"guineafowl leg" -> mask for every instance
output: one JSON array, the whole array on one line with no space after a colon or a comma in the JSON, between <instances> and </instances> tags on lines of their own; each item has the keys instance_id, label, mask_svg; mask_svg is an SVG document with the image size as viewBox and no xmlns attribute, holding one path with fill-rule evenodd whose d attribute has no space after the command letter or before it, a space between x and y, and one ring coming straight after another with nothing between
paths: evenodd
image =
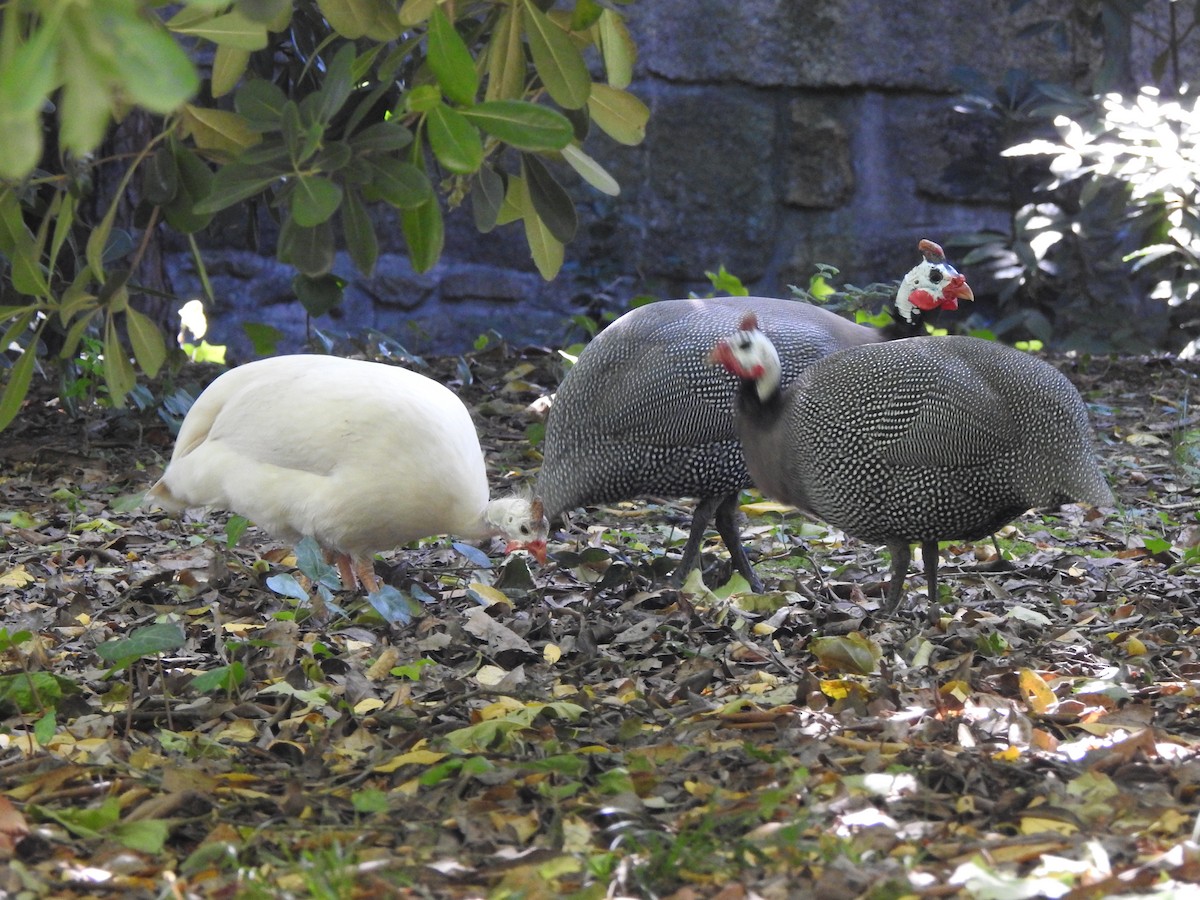
<instances>
[{"instance_id":1,"label":"guineafowl leg","mask_svg":"<svg viewBox=\"0 0 1200 900\"><path fill-rule=\"evenodd\" d=\"M697 566L699 559L700 546L707 528L723 498L718 496L703 498L697 505L693 514L689 536L684 548L679 565L676 569L672 580L677 585L683 584L691 570Z\"/></svg>"},{"instance_id":2,"label":"guineafowl leg","mask_svg":"<svg viewBox=\"0 0 1200 900\"><path fill-rule=\"evenodd\" d=\"M762 593L763 585L751 566L742 539L742 534L738 519L738 507L739 493L733 493L722 498L715 512L715 527L723 540L730 555L735 570L741 574L754 593Z\"/></svg>"},{"instance_id":3,"label":"guineafowl leg","mask_svg":"<svg viewBox=\"0 0 1200 900\"><path fill-rule=\"evenodd\" d=\"M894 542L888 544L892 559L891 563L890 580L886 601L889 612L895 612L898 608L903 595L904 582L911 558L911 550L908 543Z\"/></svg>"},{"instance_id":4,"label":"guineafowl leg","mask_svg":"<svg viewBox=\"0 0 1200 900\"><path fill-rule=\"evenodd\" d=\"M927 591L931 607L931 616L939 601L937 585L937 574L939 563L939 550L937 541L926 541L921 544L927 585Z\"/></svg>"}]
</instances>

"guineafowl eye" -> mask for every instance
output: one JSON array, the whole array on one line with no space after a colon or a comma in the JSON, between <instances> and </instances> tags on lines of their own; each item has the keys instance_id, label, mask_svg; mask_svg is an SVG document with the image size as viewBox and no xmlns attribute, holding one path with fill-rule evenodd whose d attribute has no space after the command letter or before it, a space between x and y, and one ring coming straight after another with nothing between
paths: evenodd
<instances>
[{"instance_id":1,"label":"guineafowl eye","mask_svg":"<svg viewBox=\"0 0 1200 900\"><path fill-rule=\"evenodd\" d=\"M529 526L525 524L521 524L519 528L520 533L523 535L527 535L531 533L531 530Z\"/></svg>"},{"instance_id":2,"label":"guineafowl eye","mask_svg":"<svg viewBox=\"0 0 1200 900\"><path fill-rule=\"evenodd\" d=\"M752 347L752 343L749 337L743 337L739 342L737 347L741 350L748 350Z\"/></svg>"},{"instance_id":3,"label":"guineafowl eye","mask_svg":"<svg viewBox=\"0 0 1200 900\"><path fill-rule=\"evenodd\" d=\"M928 274L928 280L934 284L938 284L942 280L944 273L938 266L932 266Z\"/></svg>"}]
</instances>

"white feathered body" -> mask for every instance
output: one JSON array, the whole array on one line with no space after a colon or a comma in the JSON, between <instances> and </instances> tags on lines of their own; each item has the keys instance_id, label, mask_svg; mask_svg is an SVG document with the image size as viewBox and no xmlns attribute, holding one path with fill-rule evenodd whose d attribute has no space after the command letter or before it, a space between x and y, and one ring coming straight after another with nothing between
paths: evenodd
<instances>
[{"instance_id":1,"label":"white feathered body","mask_svg":"<svg viewBox=\"0 0 1200 900\"><path fill-rule=\"evenodd\" d=\"M325 548L361 557L430 535L451 534L470 539L497 532L485 519L490 492L476 430L466 406L445 386L414 372L390 365L325 356L293 355L256 361L225 372L202 393L185 418L169 466L150 494L167 508L214 506L239 513L279 538L295 541L309 535Z\"/></svg>"}]
</instances>

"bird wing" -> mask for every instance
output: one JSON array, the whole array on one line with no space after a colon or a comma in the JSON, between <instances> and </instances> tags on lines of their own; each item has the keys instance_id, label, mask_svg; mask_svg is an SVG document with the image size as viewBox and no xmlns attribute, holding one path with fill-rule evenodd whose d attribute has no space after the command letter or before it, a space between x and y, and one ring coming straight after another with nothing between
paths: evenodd
<instances>
[{"instance_id":1,"label":"bird wing","mask_svg":"<svg viewBox=\"0 0 1200 900\"><path fill-rule=\"evenodd\" d=\"M890 411L882 408L878 417L881 424L877 429L881 458L888 463L904 467L968 466L986 463L1005 451L1016 448L1020 441L1020 428L1005 399L959 359L940 359L936 369L921 367L902 382L892 384Z\"/></svg>"}]
</instances>

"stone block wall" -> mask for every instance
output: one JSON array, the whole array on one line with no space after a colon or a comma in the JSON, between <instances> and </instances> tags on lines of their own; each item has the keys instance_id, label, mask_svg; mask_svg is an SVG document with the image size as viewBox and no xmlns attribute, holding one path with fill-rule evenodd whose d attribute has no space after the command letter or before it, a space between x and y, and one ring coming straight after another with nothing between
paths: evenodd
<instances>
[{"instance_id":1,"label":"stone block wall","mask_svg":"<svg viewBox=\"0 0 1200 900\"><path fill-rule=\"evenodd\" d=\"M995 167L1000 139L985 124L956 112L956 66L972 66L991 84L1000 84L1009 68L1025 69L1040 79L1084 83L1101 62L1097 47L1077 39L1075 55L1063 53L1046 37L1017 36L1022 28L1062 13L1063 3L1037 0L1011 15L1008 0L929 0L921 5L869 0L642 0L626 8L639 51L638 76L632 89L652 109L646 142L637 148L617 147L602 136L590 138L588 148L622 183L619 198L601 197L580 185L581 227L559 279L545 284L530 263L519 224L479 236L466 207L448 212L446 255L432 272L416 275L406 261L395 219L381 212L384 254L374 275L364 279L342 258L336 271L350 281L345 307L316 325L334 331L383 330L415 352L459 353L490 329L519 344L561 345L572 339L571 315L623 311L633 295L684 296L690 290L707 291L704 272L724 265L757 293L786 296L788 283L806 284L816 262L838 266L845 280L859 284L896 278L912 264L919 238L941 239L986 228L1008 230L1003 183L967 195L949 174L950 163L986 174ZM217 246L206 253L221 300L210 340L230 343L238 355L248 356L240 321L268 322L285 331L289 350L303 341L304 313L290 298L290 272L267 258ZM185 294L200 288L187 258L180 254L173 260L176 289Z\"/></svg>"}]
</instances>

